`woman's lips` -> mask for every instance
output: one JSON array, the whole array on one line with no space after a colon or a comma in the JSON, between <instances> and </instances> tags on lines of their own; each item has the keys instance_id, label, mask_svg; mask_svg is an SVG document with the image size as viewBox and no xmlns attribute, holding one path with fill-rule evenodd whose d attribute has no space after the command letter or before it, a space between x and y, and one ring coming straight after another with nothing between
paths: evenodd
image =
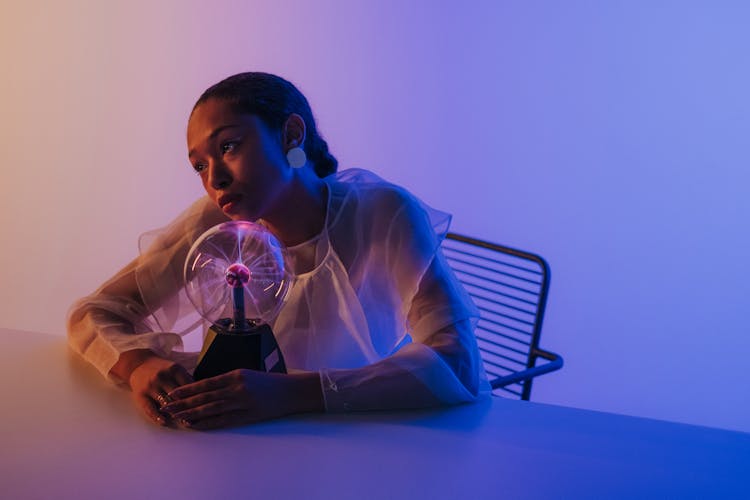
<instances>
[{"instance_id":1,"label":"woman's lips","mask_svg":"<svg viewBox=\"0 0 750 500\"><path fill-rule=\"evenodd\" d=\"M238 202L242 196L238 195L224 195L219 198L218 203L224 213L227 214L234 212L238 206Z\"/></svg>"},{"instance_id":2,"label":"woman's lips","mask_svg":"<svg viewBox=\"0 0 750 500\"><path fill-rule=\"evenodd\" d=\"M221 206L223 212L228 215L229 214L233 212L234 212L235 206L235 202L228 202Z\"/></svg>"}]
</instances>

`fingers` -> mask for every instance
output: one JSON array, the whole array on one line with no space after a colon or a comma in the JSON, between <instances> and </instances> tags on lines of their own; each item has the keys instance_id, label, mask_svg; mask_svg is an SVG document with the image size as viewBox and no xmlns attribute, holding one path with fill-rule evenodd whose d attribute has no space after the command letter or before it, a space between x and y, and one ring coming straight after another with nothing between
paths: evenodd
<instances>
[{"instance_id":1,"label":"fingers","mask_svg":"<svg viewBox=\"0 0 750 500\"><path fill-rule=\"evenodd\" d=\"M166 413L174 420L185 426L195 428L194 424L239 411L249 413L253 408L252 402L246 394L239 393L232 389L223 389L225 390L213 391L173 402L161 408L161 411Z\"/></svg>"},{"instance_id":2,"label":"fingers","mask_svg":"<svg viewBox=\"0 0 750 500\"><path fill-rule=\"evenodd\" d=\"M173 366L156 366L149 373L145 370L136 378L140 388L138 403L148 417L153 421L162 425L173 424L192 429L210 429L245 424L288 414L288 409L278 403L279 396L285 386L283 376L239 370L196 382L192 378L180 365Z\"/></svg>"},{"instance_id":3,"label":"fingers","mask_svg":"<svg viewBox=\"0 0 750 500\"><path fill-rule=\"evenodd\" d=\"M228 401L217 401L209 403L197 407L191 408L181 411L172 413L172 418L179 421L185 421L188 423L193 424L205 419L219 416L237 410L237 406Z\"/></svg>"},{"instance_id":4,"label":"fingers","mask_svg":"<svg viewBox=\"0 0 750 500\"><path fill-rule=\"evenodd\" d=\"M159 425L164 426L169 424L168 417L161 413L157 404L150 396L137 394L134 397L135 403L141 410L149 420Z\"/></svg>"},{"instance_id":5,"label":"fingers","mask_svg":"<svg viewBox=\"0 0 750 500\"><path fill-rule=\"evenodd\" d=\"M167 412L173 420L186 427L197 429L206 429L238 423L242 420L238 416L228 417L237 413L247 414L253 408L253 399L245 386L246 381L242 369L231 372L180 387L168 393L173 401L162 407L162 411ZM243 421L248 421L246 416Z\"/></svg>"},{"instance_id":6,"label":"fingers","mask_svg":"<svg viewBox=\"0 0 750 500\"><path fill-rule=\"evenodd\" d=\"M173 399L183 399L210 391L219 389L223 389L234 383L243 382L243 376L241 370L236 370L224 374L209 378L196 382L188 383L169 392L168 396Z\"/></svg>"},{"instance_id":7,"label":"fingers","mask_svg":"<svg viewBox=\"0 0 750 500\"><path fill-rule=\"evenodd\" d=\"M169 414L161 410L173 400L167 394L179 386L193 382L192 376L182 366L170 361L158 358L154 358L144 363L134 370L130 378L130 383L136 404L149 419L161 425L166 425L173 422Z\"/></svg>"},{"instance_id":8,"label":"fingers","mask_svg":"<svg viewBox=\"0 0 750 500\"><path fill-rule=\"evenodd\" d=\"M169 393L178 387L193 382L192 376L180 365L174 364L167 369L159 371L150 385L149 391L151 398L155 403L157 407L161 410L162 416L168 416L164 409L169 403L173 402L173 398L169 397Z\"/></svg>"},{"instance_id":9,"label":"fingers","mask_svg":"<svg viewBox=\"0 0 750 500\"><path fill-rule=\"evenodd\" d=\"M223 401L227 403L227 409L235 409L240 407L236 404L231 403L238 399L237 395L235 390L227 388L201 393L195 396L174 400L162 407L162 410L172 414L187 410L196 409L208 404Z\"/></svg>"}]
</instances>

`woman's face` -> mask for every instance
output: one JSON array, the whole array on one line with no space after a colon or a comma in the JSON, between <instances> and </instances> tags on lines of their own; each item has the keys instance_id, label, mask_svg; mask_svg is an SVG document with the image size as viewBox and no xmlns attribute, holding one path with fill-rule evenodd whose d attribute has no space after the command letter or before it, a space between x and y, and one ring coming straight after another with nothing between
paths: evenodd
<instances>
[{"instance_id":1,"label":"woman's face","mask_svg":"<svg viewBox=\"0 0 750 500\"><path fill-rule=\"evenodd\" d=\"M287 164L282 147L280 134L272 132L259 117L254 115L239 113L226 103L215 99L209 99L194 110L188 123L187 140L190 162L199 174L208 196L233 220L257 220L276 210L291 177L291 169Z\"/></svg>"}]
</instances>

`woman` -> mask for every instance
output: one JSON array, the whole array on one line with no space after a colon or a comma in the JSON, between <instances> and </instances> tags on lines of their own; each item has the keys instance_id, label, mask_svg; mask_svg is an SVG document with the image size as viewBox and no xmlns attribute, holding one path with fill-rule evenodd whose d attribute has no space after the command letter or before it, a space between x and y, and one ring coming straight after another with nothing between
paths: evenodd
<instances>
[{"instance_id":1,"label":"woman","mask_svg":"<svg viewBox=\"0 0 750 500\"><path fill-rule=\"evenodd\" d=\"M307 100L291 83L275 75L245 72L228 78L206 90L191 111L187 133L189 158L207 194L162 231L149 235L152 241L138 257L92 295L77 302L71 310L68 327L71 346L111 379L130 385L136 405L155 423L202 429L236 425L303 412L413 408L474 401L488 391L472 332L477 312L447 266L439 250L440 239L447 230L450 216L428 209L406 191L359 169L336 174L337 163L319 134ZM294 281L286 301L272 325L290 374L277 374L238 370L194 383L191 373L198 355L182 351L181 335L195 328L194 313L185 299L181 270L189 247L206 229L227 219L256 221L266 226L288 249Z\"/></svg>"}]
</instances>

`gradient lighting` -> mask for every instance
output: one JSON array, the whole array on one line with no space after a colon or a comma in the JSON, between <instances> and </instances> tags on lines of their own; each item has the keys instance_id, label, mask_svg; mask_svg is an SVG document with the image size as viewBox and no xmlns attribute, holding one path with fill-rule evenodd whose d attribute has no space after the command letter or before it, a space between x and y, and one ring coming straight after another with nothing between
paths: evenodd
<instances>
[{"instance_id":1,"label":"gradient lighting","mask_svg":"<svg viewBox=\"0 0 750 500\"><path fill-rule=\"evenodd\" d=\"M2 81L3 239L0 280L3 284L2 326L63 334L63 317L71 300L90 291L137 254L134 242L142 231L165 224L202 191L186 160L184 129L191 105L203 89L228 74L253 68L276 72L296 82L311 101L322 130L343 166L363 166L414 191L430 204L453 213L455 230L542 254L552 265L552 281L544 334L545 345L566 357L565 369L535 383L534 400L750 431L747 360L750 234L750 208L747 137L750 126L748 5L744 2L573 2L473 2L466 5L420 1L350 2L67 2L63 5L5 4L0 15L0 52L10 71ZM53 268L43 291L29 282L25 270L53 257L66 265ZM45 303L51 314L39 316L34 304Z\"/></svg>"}]
</instances>

